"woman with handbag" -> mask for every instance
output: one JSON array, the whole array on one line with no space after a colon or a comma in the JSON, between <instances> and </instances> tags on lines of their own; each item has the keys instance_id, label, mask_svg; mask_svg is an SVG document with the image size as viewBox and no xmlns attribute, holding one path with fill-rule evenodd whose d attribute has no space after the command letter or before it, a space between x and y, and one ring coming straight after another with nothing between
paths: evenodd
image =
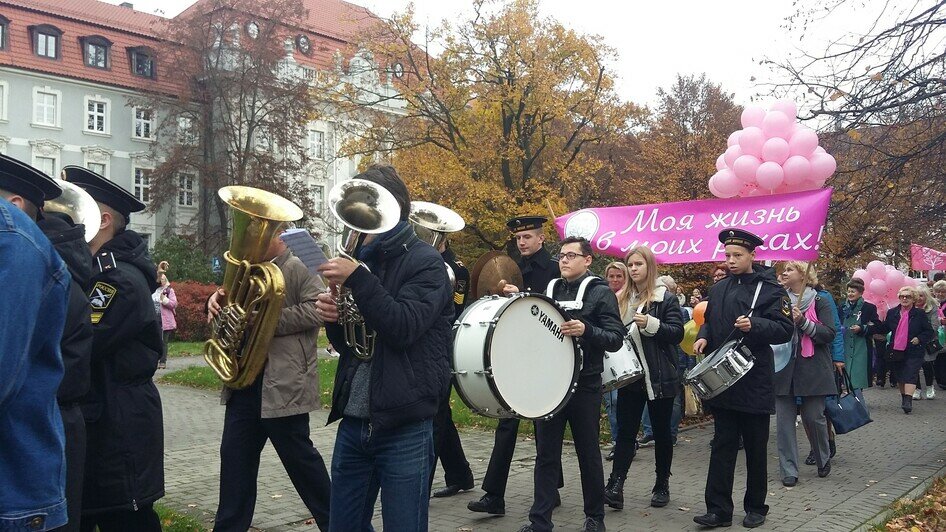
<instances>
[{"instance_id":1,"label":"woman with handbag","mask_svg":"<svg viewBox=\"0 0 946 532\"><path fill-rule=\"evenodd\" d=\"M783 485L790 487L796 485L798 478L798 447L795 424L796 414L799 410L815 457L819 478L827 477L831 470L827 421L824 414L826 396L836 393L835 371L832 359L832 343L836 334L834 313L831 307L834 302L818 294L816 273L806 262L789 261L783 264L780 280L787 290L792 303L792 312L795 325L795 341L791 357L783 369L775 374L777 444ZM799 408L797 398L801 401Z\"/></svg>"},{"instance_id":2,"label":"woman with handbag","mask_svg":"<svg viewBox=\"0 0 946 532\"><path fill-rule=\"evenodd\" d=\"M891 332L890 346L886 353L886 359L896 373L901 397L901 407L905 414L910 414L912 410L913 393L916 389L919 369L923 363L925 352L924 346L935 337L930 322L924 311L914 306L918 293L913 287L905 286L898 291L899 305L888 310L885 319L879 326L880 332Z\"/></svg>"},{"instance_id":3,"label":"woman with handbag","mask_svg":"<svg viewBox=\"0 0 946 532\"><path fill-rule=\"evenodd\" d=\"M657 283L657 264L653 253L647 246L639 246L628 251L625 258L630 278L627 288L618 295L623 321L628 328L628 336L644 370L643 378L618 390L617 404L618 420L618 434L612 471L605 489L605 501L611 508L622 509L624 501L623 486L635 454L635 442L645 405L650 413L655 442L656 480L650 506L663 507L669 503L669 486L673 449L671 434L671 421L674 399L679 389L679 381L677 372L678 344L682 341L684 333L682 313L676 295L664 286Z\"/></svg>"},{"instance_id":4,"label":"woman with handbag","mask_svg":"<svg viewBox=\"0 0 946 532\"><path fill-rule=\"evenodd\" d=\"M918 377L918 388L913 395L914 400L924 398L930 400L935 398L934 379L934 364L941 346L936 342L929 344L925 344L925 352L922 370L924 379L921 381ZM917 288L917 300L915 306L924 311L931 324L933 331L937 330L940 324L938 304L926 284L920 284Z\"/></svg>"}]
</instances>

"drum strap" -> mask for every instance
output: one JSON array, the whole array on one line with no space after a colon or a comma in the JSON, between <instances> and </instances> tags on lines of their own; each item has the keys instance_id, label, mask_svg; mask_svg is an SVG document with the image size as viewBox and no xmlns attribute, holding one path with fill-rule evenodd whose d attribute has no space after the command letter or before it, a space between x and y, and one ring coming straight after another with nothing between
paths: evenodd
<instances>
[{"instance_id":1,"label":"drum strap","mask_svg":"<svg viewBox=\"0 0 946 532\"><path fill-rule=\"evenodd\" d=\"M759 281L756 286L755 292L752 300L751 305L746 317L750 317L753 315L761 290L763 282ZM738 329L734 327L727 337L723 341L720 345L722 345L729 341L733 335ZM742 343L743 336L739 343Z\"/></svg>"},{"instance_id":2,"label":"drum strap","mask_svg":"<svg viewBox=\"0 0 946 532\"><path fill-rule=\"evenodd\" d=\"M597 276L590 275L584 279L579 286L577 295L575 301L556 301L560 307L566 310L581 310L583 307L583 299L585 291L587 287L593 279L597 279ZM547 287L546 295L550 298L555 299L553 295L554 289L558 282L563 280L561 278L557 278L550 281Z\"/></svg>"}]
</instances>

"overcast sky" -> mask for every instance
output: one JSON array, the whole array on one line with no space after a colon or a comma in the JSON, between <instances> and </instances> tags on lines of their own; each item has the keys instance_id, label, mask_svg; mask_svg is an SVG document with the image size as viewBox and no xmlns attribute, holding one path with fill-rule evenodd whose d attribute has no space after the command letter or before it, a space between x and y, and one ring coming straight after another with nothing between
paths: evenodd
<instances>
[{"instance_id":1,"label":"overcast sky","mask_svg":"<svg viewBox=\"0 0 946 532\"><path fill-rule=\"evenodd\" d=\"M758 64L763 57L781 59L798 51L799 35L784 30L785 18L794 12L793 0L731 0L710 2L701 0L666 0L629 2L613 0L542 0L542 12L583 33L599 34L619 52L619 62L614 65L619 81L619 91L624 98L642 104L653 103L657 87L670 85L677 73L690 74L706 73L709 79L722 85L724 89L735 94L737 103L745 105L756 99L762 103L769 103L768 89L757 85L771 80L770 70ZM828 41L839 39L847 30L867 27L875 12L861 7L852 12L834 16L826 22L811 29L803 45L810 50L825 46ZM418 21L434 26L444 19L457 20L470 11L466 0L414 0ZM191 4L194 0L131 0L138 10L174 16ZM357 4L364 5L380 16L387 16L405 7L409 0L353 0ZM117 4L123 0L105 0Z\"/></svg>"}]
</instances>

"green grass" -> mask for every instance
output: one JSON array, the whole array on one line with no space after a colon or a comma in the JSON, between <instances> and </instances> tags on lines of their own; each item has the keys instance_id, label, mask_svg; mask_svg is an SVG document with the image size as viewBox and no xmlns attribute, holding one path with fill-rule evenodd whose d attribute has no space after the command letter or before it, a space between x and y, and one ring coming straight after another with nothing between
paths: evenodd
<instances>
[{"instance_id":1,"label":"green grass","mask_svg":"<svg viewBox=\"0 0 946 532\"><path fill-rule=\"evenodd\" d=\"M189 367L169 372L160 378L159 382L167 384L171 384L196 388L200 389L217 390L221 388L221 381L210 367L206 366L189 366Z\"/></svg>"},{"instance_id":2,"label":"green grass","mask_svg":"<svg viewBox=\"0 0 946 532\"><path fill-rule=\"evenodd\" d=\"M168 358L194 356L201 356L203 352L204 341L193 342L185 341L172 341L168 347ZM323 329L321 330L317 340L317 346L320 348L325 348L329 345Z\"/></svg>"},{"instance_id":3,"label":"green grass","mask_svg":"<svg viewBox=\"0 0 946 532\"><path fill-rule=\"evenodd\" d=\"M163 532L206 532L207 528L203 526L199 520L191 516L173 510L161 504L155 504L154 507L159 516Z\"/></svg>"}]
</instances>

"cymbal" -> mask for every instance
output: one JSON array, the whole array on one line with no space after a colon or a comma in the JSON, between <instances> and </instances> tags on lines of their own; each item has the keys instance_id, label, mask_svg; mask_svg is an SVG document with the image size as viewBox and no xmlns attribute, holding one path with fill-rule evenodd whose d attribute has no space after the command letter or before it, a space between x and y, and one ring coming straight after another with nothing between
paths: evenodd
<instances>
[{"instance_id":1,"label":"cymbal","mask_svg":"<svg viewBox=\"0 0 946 532\"><path fill-rule=\"evenodd\" d=\"M490 251L479 258L473 268L471 275L470 293L477 299L487 295L502 295L499 284L502 279L522 289L523 281L522 274L517 264L511 258L499 251Z\"/></svg>"}]
</instances>

